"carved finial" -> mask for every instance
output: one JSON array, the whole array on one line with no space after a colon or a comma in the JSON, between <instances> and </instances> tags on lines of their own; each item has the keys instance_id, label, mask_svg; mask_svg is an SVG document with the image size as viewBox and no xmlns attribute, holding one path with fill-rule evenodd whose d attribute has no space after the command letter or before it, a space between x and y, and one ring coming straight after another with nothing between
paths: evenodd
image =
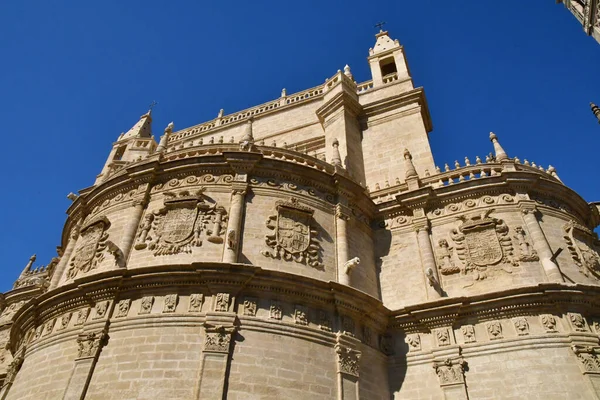
<instances>
[{"instance_id":1,"label":"carved finial","mask_svg":"<svg viewBox=\"0 0 600 400\"><path fill-rule=\"evenodd\" d=\"M446 172L450 171L450 168L448 164L446 163L445 162L444 168Z\"/></svg>"},{"instance_id":2,"label":"carved finial","mask_svg":"<svg viewBox=\"0 0 600 400\"><path fill-rule=\"evenodd\" d=\"M254 143L253 130L253 120L249 119L246 125L245 132L245 133L240 142L240 149L243 151L251 151L253 148Z\"/></svg>"},{"instance_id":3,"label":"carved finial","mask_svg":"<svg viewBox=\"0 0 600 400\"><path fill-rule=\"evenodd\" d=\"M75 194L72 192L70 192L67 196L68 199L72 201L75 201L79 196Z\"/></svg>"},{"instance_id":4,"label":"carved finial","mask_svg":"<svg viewBox=\"0 0 600 400\"><path fill-rule=\"evenodd\" d=\"M530 164L530 162L526 159L525 158L523 164L529 166Z\"/></svg>"},{"instance_id":5,"label":"carved finial","mask_svg":"<svg viewBox=\"0 0 600 400\"><path fill-rule=\"evenodd\" d=\"M219 110L217 118L222 118L224 114L224 109L220 109L220 112Z\"/></svg>"},{"instance_id":6,"label":"carved finial","mask_svg":"<svg viewBox=\"0 0 600 400\"><path fill-rule=\"evenodd\" d=\"M406 179L413 178L418 178L418 175L416 170L412 161L412 156L408 149L404 149L404 159L405 177Z\"/></svg>"},{"instance_id":7,"label":"carved finial","mask_svg":"<svg viewBox=\"0 0 600 400\"><path fill-rule=\"evenodd\" d=\"M499 143L496 135L492 132L490 132L490 140L492 141L494 148L495 155L495 159L498 161L502 161L503 160L508 159L508 157L506 153Z\"/></svg>"},{"instance_id":8,"label":"carved finial","mask_svg":"<svg viewBox=\"0 0 600 400\"><path fill-rule=\"evenodd\" d=\"M436 165L435 168L436 173L439 173L437 174L441 173L441 171L440 167Z\"/></svg>"},{"instance_id":9,"label":"carved finial","mask_svg":"<svg viewBox=\"0 0 600 400\"><path fill-rule=\"evenodd\" d=\"M349 79L353 80L353 76L351 72L351 70L348 64L346 64L344 68L344 73Z\"/></svg>"},{"instance_id":10,"label":"carved finial","mask_svg":"<svg viewBox=\"0 0 600 400\"><path fill-rule=\"evenodd\" d=\"M532 160L531 165L533 168L537 168L537 164L533 161Z\"/></svg>"},{"instance_id":11,"label":"carved finial","mask_svg":"<svg viewBox=\"0 0 600 400\"><path fill-rule=\"evenodd\" d=\"M332 155L331 164L335 166L342 167L342 162L339 150L339 141L335 138L332 143L333 150Z\"/></svg>"},{"instance_id":12,"label":"carved finial","mask_svg":"<svg viewBox=\"0 0 600 400\"><path fill-rule=\"evenodd\" d=\"M164 134L161 136L159 144L155 151L158 153L162 153L166 148L167 142L169 137L173 130L174 126L173 122L170 122L167 126L164 131Z\"/></svg>"},{"instance_id":13,"label":"carved finial","mask_svg":"<svg viewBox=\"0 0 600 400\"><path fill-rule=\"evenodd\" d=\"M470 161L468 157L465 157L465 164L466 166L470 166L471 165Z\"/></svg>"},{"instance_id":14,"label":"carved finial","mask_svg":"<svg viewBox=\"0 0 600 400\"><path fill-rule=\"evenodd\" d=\"M548 173L553 177L559 181L562 182L558 176L556 172L556 169L551 165L550 164L547 170L547 174Z\"/></svg>"},{"instance_id":15,"label":"carved finial","mask_svg":"<svg viewBox=\"0 0 600 400\"><path fill-rule=\"evenodd\" d=\"M481 164L482 162L481 158L478 156L476 156L476 164Z\"/></svg>"},{"instance_id":16,"label":"carved finial","mask_svg":"<svg viewBox=\"0 0 600 400\"><path fill-rule=\"evenodd\" d=\"M460 165L458 161L456 159L454 164L455 168L455 169L459 169L460 167Z\"/></svg>"},{"instance_id":17,"label":"carved finial","mask_svg":"<svg viewBox=\"0 0 600 400\"><path fill-rule=\"evenodd\" d=\"M27 273L31 271L31 268L33 264L36 260L36 256L34 253L30 258L27 264L21 274L21 276L23 276L27 274Z\"/></svg>"},{"instance_id":18,"label":"carved finial","mask_svg":"<svg viewBox=\"0 0 600 400\"><path fill-rule=\"evenodd\" d=\"M516 164L520 164L521 161L520 160L517 156L516 158L515 156L514 161Z\"/></svg>"},{"instance_id":19,"label":"carved finial","mask_svg":"<svg viewBox=\"0 0 600 400\"><path fill-rule=\"evenodd\" d=\"M594 103L590 103L590 106L593 113L596 117L598 119L598 123L600 123L600 108L596 105Z\"/></svg>"}]
</instances>

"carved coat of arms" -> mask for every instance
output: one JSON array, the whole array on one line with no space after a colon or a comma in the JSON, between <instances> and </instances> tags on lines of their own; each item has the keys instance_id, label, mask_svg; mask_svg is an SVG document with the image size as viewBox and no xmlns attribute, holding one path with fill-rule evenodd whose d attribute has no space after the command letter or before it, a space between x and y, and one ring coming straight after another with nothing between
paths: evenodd
<instances>
[{"instance_id":1,"label":"carved coat of arms","mask_svg":"<svg viewBox=\"0 0 600 400\"><path fill-rule=\"evenodd\" d=\"M319 259L319 251L320 247L316 237L318 232L311 227L314 210L298 203L297 199L293 198L289 201L276 201L277 215L270 215L266 222L267 227L275 232L266 235L266 244L273 249L260 252L265 256L277 259L283 259L287 261L293 261L311 266L315 268L322 268L322 264Z\"/></svg>"},{"instance_id":2,"label":"carved coat of arms","mask_svg":"<svg viewBox=\"0 0 600 400\"><path fill-rule=\"evenodd\" d=\"M600 279L600 241L595 233L573 221L569 221L564 227L566 241L573 260L578 267L580 272L584 275L589 277L591 275L597 279Z\"/></svg>"},{"instance_id":3,"label":"carved coat of arms","mask_svg":"<svg viewBox=\"0 0 600 400\"><path fill-rule=\"evenodd\" d=\"M451 237L455 244L456 254L464 266L462 273L472 273L475 281L487 278L490 273L500 270L511 274L510 266L519 266L518 261L514 256L513 247L508 228L503 220L489 217L489 214L494 210L487 210L480 214L461 218L464 222L457 228L452 230Z\"/></svg>"},{"instance_id":4,"label":"carved coat of arms","mask_svg":"<svg viewBox=\"0 0 600 400\"><path fill-rule=\"evenodd\" d=\"M192 196L186 190L177 195L169 192L165 194L164 208L147 215L139 228L138 238L135 247L138 250L149 248L155 256L175 254L182 252L190 253L192 248L202 245L202 235L207 236L207 241L215 243L223 243L221 233L225 227L225 209L214 203L207 203L202 197L202 190Z\"/></svg>"},{"instance_id":5,"label":"carved coat of arms","mask_svg":"<svg viewBox=\"0 0 600 400\"><path fill-rule=\"evenodd\" d=\"M99 263L103 261L104 257L104 252L109 245L107 228L108 230L110 223L106 217L100 217L93 220L80 230L80 240L76 249L70 261L67 273L67 279L72 279L76 277L79 272L87 273L91 270L96 268Z\"/></svg>"}]
</instances>

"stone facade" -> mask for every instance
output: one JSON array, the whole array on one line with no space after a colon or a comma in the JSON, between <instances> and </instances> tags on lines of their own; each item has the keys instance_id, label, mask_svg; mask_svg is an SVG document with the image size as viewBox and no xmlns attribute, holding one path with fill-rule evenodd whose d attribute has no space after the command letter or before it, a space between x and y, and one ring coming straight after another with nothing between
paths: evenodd
<instances>
[{"instance_id":1,"label":"stone facade","mask_svg":"<svg viewBox=\"0 0 600 400\"><path fill-rule=\"evenodd\" d=\"M556 0L556 3L563 3L565 7L571 12L582 26L585 33L589 36L591 36L600 43L600 3L596 0Z\"/></svg>"},{"instance_id":2,"label":"stone facade","mask_svg":"<svg viewBox=\"0 0 600 400\"><path fill-rule=\"evenodd\" d=\"M427 139L432 127L423 88L414 88L402 46L382 31L368 57L373 80L356 84L348 66L319 86L290 96L284 91L279 99L177 132L170 123L157 144L152 137L150 112L118 139L94 185L73 196L57 257L46 267L33 268L33 256L10 292L4 293L0 321L0 399L38 400L43 399L508 399L519 398L587 399L600 397L600 270L599 241L593 230L600 222L600 211L562 183L554 170L509 157L494 133L490 135L492 154L437 168Z\"/></svg>"}]
</instances>

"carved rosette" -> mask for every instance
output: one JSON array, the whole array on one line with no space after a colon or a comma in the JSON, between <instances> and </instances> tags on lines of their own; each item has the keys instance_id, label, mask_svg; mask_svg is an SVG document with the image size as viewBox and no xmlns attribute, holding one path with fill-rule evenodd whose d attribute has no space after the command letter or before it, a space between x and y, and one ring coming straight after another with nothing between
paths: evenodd
<instances>
[{"instance_id":1,"label":"carved rosette","mask_svg":"<svg viewBox=\"0 0 600 400\"><path fill-rule=\"evenodd\" d=\"M104 331L100 332L93 332L81 334L77 339L78 349L78 359L91 358L95 358L99 353L102 347L107 344L108 338L108 334Z\"/></svg>"},{"instance_id":2,"label":"carved rosette","mask_svg":"<svg viewBox=\"0 0 600 400\"><path fill-rule=\"evenodd\" d=\"M183 191L177 194L165 191L164 207L157 211L147 214L138 230L137 241L134 247L138 250L147 248L151 250L154 256L169 255L181 253L191 253L193 247L198 247L202 245L204 236L210 243L223 243L221 234L226 227L227 218L224 208L215 204L210 204L204 201L201 190L192 195L187 191Z\"/></svg>"},{"instance_id":3,"label":"carved rosette","mask_svg":"<svg viewBox=\"0 0 600 400\"><path fill-rule=\"evenodd\" d=\"M203 294L195 293L197 294L191 294L189 300L189 306L188 311L191 312L201 312L202 305L204 300L204 298Z\"/></svg>"},{"instance_id":4,"label":"carved rosette","mask_svg":"<svg viewBox=\"0 0 600 400\"><path fill-rule=\"evenodd\" d=\"M263 256L275 259L282 259L308 265L314 268L322 269L323 265L320 260L320 246L317 239L318 231L311 227L314 210L306 206L299 204L297 199L293 198L289 201L277 201L276 206L277 214L269 216L266 222L267 227L274 232L265 236L266 244L273 250L264 250L260 252Z\"/></svg>"},{"instance_id":5,"label":"carved rosette","mask_svg":"<svg viewBox=\"0 0 600 400\"><path fill-rule=\"evenodd\" d=\"M282 318L282 307L280 303L278 302L272 302L270 309L269 317L272 319L281 320Z\"/></svg>"},{"instance_id":6,"label":"carved rosette","mask_svg":"<svg viewBox=\"0 0 600 400\"><path fill-rule=\"evenodd\" d=\"M243 307L243 314L247 316L256 316L257 308L257 300L254 298L247 298L244 300Z\"/></svg>"},{"instance_id":7,"label":"carved rosette","mask_svg":"<svg viewBox=\"0 0 600 400\"><path fill-rule=\"evenodd\" d=\"M556 333L557 331L557 322L556 317L550 314L544 314L540 316L540 321L546 332L547 333Z\"/></svg>"},{"instance_id":8,"label":"carved rosette","mask_svg":"<svg viewBox=\"0 0 600 400\"><path fill-rule=\"evenodd\" d=\"M90 312L90 309L88 308L82 308L84 309L80 309L77 313L77 318L75 324L76 326L80 326L84 324L86 322Z\"/></svg>"},{"instance_id":9,"label":"carved rosette","mask_svg":"<svg viewBox=\"0 0 600 400\"><path fill-rule=\"evenodd\" d=\"M170 294L165 296L164 300L163 313L174 313L176 310L177 305L178 301L178 295L176 294Z\"/></svg>"},{"instance_id":10,"label":"carved rosette","mask_svg":"<svg viewBox=\"0 0 600 400\"><path fill-rule=\"evenodd\" d=\"M473 276L473 283L485 279L499 271L512 274L512 267L519 265L519 260L515 257L512 241L509 235L509 229L503 220L488 216L494 209L489 209L479 214L461 217L463 222L458 228L451 230L451 236L458 259L463 263L462 273Z\"/></svg>"},{"instance_id":11,"label":"carved rosette","mask_svg":"<svg viewBox=\"0 0 600 400\"><path fill-rule=\"evenodd\" d=\"M529 335L529 324L526 318L524 317L516 317L512 319L514 326L517 333L517 335L522 336Z\"/></svg>"},{"instance_id":12,"label":"carved rosette","mask_svg":"<svg viewBox=\"0 0 600 400\"><path fill-rule=\"evenodd\" d=\"M129 312L131 303L131 299L124 299L126 300L121 300L117 303L116 312L115 318L123 318L127 316Z\"/></svg>"},{"instance_id":13,"label":"carved rosette","mask_svg":"<svg viewBox=\"0 0 600 400\"><path fill-rule=\"evenodd\" d=\"M574 262L577 266L580 273L587 277L593 277L600 280L600 242L595 234L585 227L582 226L573 221L571 221L564 226L565 235L564 237L567 243L568 249Z\"/></svg>"},{"instance_id":14,"label":"carved rosette","mask_svg":"<svg viewBox=\"0 0 600 400\"><path fill-rule=\"evenodd\" d=\"M98 302L95 307L95 315L93 319L100 319L105 317L107 313L109 304L109 301L101 301L103 302Z\"/></svg>"},{"instance_id":15,"label":"carved rosette","mask_svg":"<svg viewBox=\"0 0 600 400\"><path fill-rule=\"evenodd\" d=\"M95 268L104 260L104 253L108 246L108 230L110 223L106 217L98 217L81 229L79 242L77 247L74 251L69 264L69 268L66 275L67 279L73 279L80 273L86 273Z\"/></svg>"},{"instance_id":16,"label":"carved rosette","mask_svg":"<svg viewBox=\"0 0 600 400\"><path fill-rule=\"evenodd\" d=\"M141 301L140 308L138 314L150 314L154 303L154 296L146 296L141 299Z\"/></svg>"},{"instance_id":17,"label":"carved rosette","mask_svg":"<svg viewBox=\"0 0 600 400\"><path fill-rule=\"evenodd\" d=\"M581 314L577 313L568 313L567 316L573 330L579 332L584 332L588 331L586 327L586 323L584 318Z\"/></svg>"},{"instance_id":18,"label":"carved rosette","mask_svg":"<svg viewBox=\"0 0 600 400\"><path fill-rule=\"evenodd\" d=\"M227 312L229 309L229 305L230 297L229 293L218 293L216 296L215 302L215 306L214 310L217 312Z\"/></svg>"},{"instance_id":19,"label":"carved rosette","mask_svg":"<svg viewBox=\"0 0 600 400\"><path fill-rule=\"evenodd\" d=\"M225 327L221 325L215 325L205 324L205 332L204 351L207 352L228 353L231 343L232 336L236 329L233 326L229 327Z\"/></svg>"},{"instance_id":20,"label":"carved rosette","mask_svg":"<svg viewBox=\"0 0 600 400\"><path fill-rule=\"evenodd\" d=\"M464 343L472 343L476 342L476 340L475 329L473 325L465 325L461 327L461 332L463 336L464 340Z\"/></svg>"},{"instance_id":21,"label":"carved rosette","mask_svg":"<svg viewBox=\"0 0 600 400\"><path fill-rule=\"evenodd\" d=\"M413 334L408 334L405 339L405 343L407 343L409 347L409 352L418 351L422 350L421 349L421 342L420 335L417 333Z\"/></svg>"},{"instance_id":22,"label":"carved rosette","mask_svg":"<svg viewBox=\"0 0 600 400\"><path fill-rule=\"evenodd\" d=\"M341 373L351 375L357 377L359 376L359 364L361 356L361 352L342 345L338 343L334 348L336 352L338 360L338 372Z\"/></svg>"},{"instance_id":23,"label":"carved rosette","mask_svg":"<svg viewBox=\"0 0 600 400\"><path fill-rule=\"evenodd\" d=\"M294 314L294 322L299 325L303 325L305 326L309 324L308 317L308 315L306 307L302 306L296 306Z\"/></svg>"},{"instance_id":24,"label":"carved rosette","mask_svg":"<svg viewBox=\"0 0 600 400\"><path fill-rule=\"evenodd\" d=\"M488 333L489 339L492 340L502 339L503 335L502 326L500 321L491 321L486 324L486 328Z\"/></svg>"},{"instance_id":25,"label":"carved rosette","mask_svg":"<svg viewBox=\"0 0 600 400\"><path fill-rule=\"evenodd\" d=\"M441 386L457 384L464 384L464 373L466 362L461 358L447 358L441 361L434 361L433 367L435 371L438 376L439 380Z\"/></svg>"}]
</instances>

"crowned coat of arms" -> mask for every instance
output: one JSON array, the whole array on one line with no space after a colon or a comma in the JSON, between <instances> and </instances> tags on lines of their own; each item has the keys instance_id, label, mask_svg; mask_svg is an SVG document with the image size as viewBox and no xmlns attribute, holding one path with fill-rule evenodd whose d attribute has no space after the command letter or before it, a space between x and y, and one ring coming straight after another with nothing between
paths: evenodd
<instances>
[{"instance_id":1,"label":"crowned coat of arms","mask_svg":"<svg viewBox=\"0 0 600 400\"><path fill-rule=\"evenodd\" d=\"M100 217L93 220L80 230L80 237L77 248L75 250L69 264L69 268L67 271L67 279L72 279L76 277L79 272L86 273L96 268L98 264L104 260L104 252L109 245L107 228L108 230L110 223L106 217Z\"/></svg>"},{"instance_id":2,"label":"crowned coat of arms","mask_svg":"<svg viewBox=\"0 0 600 400\"><path fill-rule=\"evenodd\" d=\"M207 236L207 241L215 243L223 243L221 233L225 228L225 210L214 203L209 203L203 200L201 191L192 196L189 192L185 191L177 195L169 192L165 194L164 208L147 214L139 229L137 242L134 247L138 250L147 248L153 251L154 256L175 254L183 252L190 254L192 247L202 246L202 236Z\"/></svg>"},{"instance_id":3,"label":"crowned coat of arms","mask_svg":"<svg viewBox=\"0 0 600 400\"><path fill-rule=\"evenodd\" d=\"M451 231L451 237L455 244L455 248L458 258L463 264L462 273L472 273L475 281L487 278L490 274L500 270L511 274L511 266L519 266L518 260L514 257L513 244L508 234L509 230L503 220L488 216L494 210L487 210L480 214L460 218L464 221L459 227Z\"/></svg>"},{"instance_id":4,"label":"crowned coat of arms","mask_svg":"<svg viewBox=\"0 0 600 400\"><path fill-rule=\"evenodd\" d=\"M277 214L269 216L266 222L267 227L275 232L266 235L266 244L273 250L265 250L261 252L264 256L276 259L282 259L308 265L315 268L323 268L319 258L319 251L320 247L317 238L317 231L311 227L314 210L306 206L299 204L297 199L293 198L289 201L277 201L276 206Z\"/></svg>"},{"instance_id":5,"label":"crowned coat of arms","mask_svg":"<svg viewBox=\"0 0 600 400\"><path fill-rule=\"evenodd\" d=\"M582 274L589 277L590 275L600 280L600 241L595 233L573 221L569 221L564 227L566 241L573 260Z\"/></svg>"}]
</instances>

